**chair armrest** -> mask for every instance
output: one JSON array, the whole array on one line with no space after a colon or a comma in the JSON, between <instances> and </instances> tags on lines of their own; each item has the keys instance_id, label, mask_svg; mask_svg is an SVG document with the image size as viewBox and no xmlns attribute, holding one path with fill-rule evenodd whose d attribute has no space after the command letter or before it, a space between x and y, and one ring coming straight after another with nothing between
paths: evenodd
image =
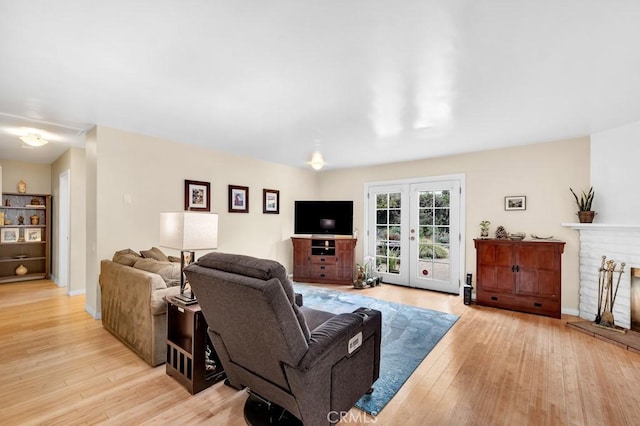
<instances>
[{"instance_id":1,"label":"chair armrest","mask_svg":"<svg viewBox=\"0 0 640 426\"><path fill-rule=\"evenodd\" d=\"M303 295L300 293L294 293L295 300L295 304L300 307L303 306Z\"/></svg>"},{"instance_id":2,"label":"chair armrest","mask_svg":"<svg viewBox=\"0 0 640 426\"><path fill-rule=\"evenodd\" d=\"M379 311L371 310L362 313L360 309L353 313L344 313L336 315L325 322L312 331L309 343L309 349L298 365L298 368L304 371L310 370L319 362L328 356L338 359L352 355L349 351L349 346L350 342L358 333L362 332L362 340L367 338L374 332L365 329L368 322L377 317L377 321L380 322L381 314Z\"/></svg>"}]
</instances>

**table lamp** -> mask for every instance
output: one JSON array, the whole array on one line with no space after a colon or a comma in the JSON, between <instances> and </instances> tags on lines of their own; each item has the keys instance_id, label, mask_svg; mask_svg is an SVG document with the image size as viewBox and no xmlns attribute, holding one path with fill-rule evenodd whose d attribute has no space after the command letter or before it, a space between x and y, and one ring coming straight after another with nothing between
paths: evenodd
<instances>
[{"instance_id":1,"label":"table lamp","mask_svg":"<svg viewBox=\"0 0 640 426\"><path fill-rule=\"evenodd\" d=\"M159 245L165 247L176 249L181 251L180 261L181 267L180 293L176 298L186 303L195 303L195 297L192 289L189 295L185 294L186 279L184 273L184 268L194 261L195 254L195 250L217 249L218 214L212 213L207 213L199 212L185 211L183 212L161 212L160 219L160 238Z\"/></svg>"}]
</instances>

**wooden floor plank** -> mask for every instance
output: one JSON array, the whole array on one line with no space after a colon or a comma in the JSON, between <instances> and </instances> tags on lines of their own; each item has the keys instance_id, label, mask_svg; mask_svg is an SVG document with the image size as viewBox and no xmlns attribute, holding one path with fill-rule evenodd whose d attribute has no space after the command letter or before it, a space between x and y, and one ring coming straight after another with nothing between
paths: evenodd
<instances>
[{"instance_id":1,"label":"wooden floor plank","mask_svg":"<svg viewBox=\"0 0 640 426\"><path fill-rule=\"evenodd\" d=\"M327 288L358 293L387 300L456 314L460 319L421 364L398 393L375 419L354 408L341 424L420 425L640 425L640 354L611 344L567 327L565 323L579 319L566 315L560 320L472 305L464 306L460 297L388 285L362 290L327 284ZM242 408L248 394L219 384L193 396L164 372L164 366L152 368L104 329L84 311L84 296L69 296L49 280L0 285L0 405L1 423L11 425L34 424L70 425L91 424L199 424L244 425Z\"/></svg>"}]
</instances>

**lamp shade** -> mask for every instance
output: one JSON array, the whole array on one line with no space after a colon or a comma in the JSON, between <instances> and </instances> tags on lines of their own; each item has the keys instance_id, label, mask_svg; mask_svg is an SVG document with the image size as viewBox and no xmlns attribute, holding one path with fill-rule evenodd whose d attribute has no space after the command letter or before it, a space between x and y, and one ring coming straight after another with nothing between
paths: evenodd
<instances>
[{"instance_id":1,"label":"lamp shade","mask_svg":"<svg viewBox=\"0 0 640 426\"><path fill-rule=\"evenodd\" d=\"M213 213L207 213L187 211L183 212L161 212L160 217L160 238L159 245L170 248L182 250L198 250L213 249L217 248L218 230L218 215Z\"/></svg>"}]
</instances>

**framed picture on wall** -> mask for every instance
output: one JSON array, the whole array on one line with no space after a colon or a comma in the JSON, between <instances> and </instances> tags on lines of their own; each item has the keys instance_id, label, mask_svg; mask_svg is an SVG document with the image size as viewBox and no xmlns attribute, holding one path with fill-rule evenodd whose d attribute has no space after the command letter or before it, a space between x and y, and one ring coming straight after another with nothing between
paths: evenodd
<instances>
[{"instance_id":1,"label":"framed picture on wall","mask_svg":"<svg viewBox=\"0 0 640 426\"><path fill-rule=\"evenodd\" d=\"M505 203L504 208L506 211L517 210L526 210L526 196L505 196Z\"/></svg>"},{"instance_id":2,"label":"framed picture on wall","mask_svg":"<svg viewBox=\"0 0 640 426\"><path fill-rule=\"evenodd\" d=\"M268 214L279 214L279 191L270 189L263 189L263 213Z\"/></svg>"},{"instance_id":3,"label":"framed picture on wall","mask_svg":"<svg viewBox=\"0 0 640 426\"><path fill-rule=\"evenodd\" d=\"M185 203L185 211L197 211L210 212L210 184L209 182L185 180L185 187L184 191Z\"/></svg>"},{"instance_id":4,"label":"framed picture on wall","mask_svg":"<svg viewBox=\"0 0 640 426\"><path fill-rule=\"evenodd\" d=\"M234 213L249 213L249 188L244 186L230 185L229 184L228 189L229 194L228 195L228 211Z\"/></svg>"}]
</instances>

